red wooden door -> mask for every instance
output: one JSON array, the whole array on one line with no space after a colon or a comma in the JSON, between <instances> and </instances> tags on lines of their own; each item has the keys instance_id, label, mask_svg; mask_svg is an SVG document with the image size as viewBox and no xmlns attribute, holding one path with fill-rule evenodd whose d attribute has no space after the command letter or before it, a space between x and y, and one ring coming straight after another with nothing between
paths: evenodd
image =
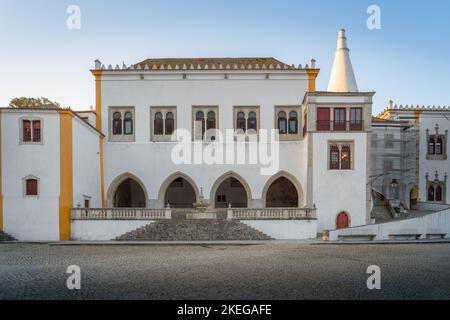
<instances>
[{"instance_id":1,"label":"red wooden door","mask_svg":"<svg viewBox=\"0 0 450 320\"><path fill-rule=\"evenodd\" d=\"M343 212L339 214L337 218L337 229L349 228L349 218L347 214Z\"/></svg>"},{"instance_id":2,"label":"red wooden door","mask_svg":"<svg viewBox=\"0 0 450 320\"><path fill-rule=\"evenodd\" d=\"M329 131L330 129L330 109L328 108L318 108L317 111L317 130L320 131Z\"/></svg>"}]
</instances>

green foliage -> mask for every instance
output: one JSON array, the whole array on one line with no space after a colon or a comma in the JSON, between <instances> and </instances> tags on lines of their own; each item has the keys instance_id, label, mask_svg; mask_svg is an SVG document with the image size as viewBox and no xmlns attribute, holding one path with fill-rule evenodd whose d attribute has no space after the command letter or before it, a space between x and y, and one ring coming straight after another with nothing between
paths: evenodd
<instances>
[{"instance_id":1,"label":"green foliage","mask_svg":"<svg viewBox=\"0 0 450 320\"><path fill-rule=\"evenodd\" d=\"M13 108L60 108L60 104L58 102L52 101L44 97L36 98L18 97L20 98L16 98L12 99L8 107Z\"/></svg>"}]
</instances>

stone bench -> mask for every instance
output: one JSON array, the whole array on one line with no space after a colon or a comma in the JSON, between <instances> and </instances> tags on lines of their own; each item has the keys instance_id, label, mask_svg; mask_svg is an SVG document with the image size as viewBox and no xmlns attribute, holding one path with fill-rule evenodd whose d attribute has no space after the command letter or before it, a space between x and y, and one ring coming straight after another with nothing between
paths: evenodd
<instances>
[{"instance_id":1,"label":"stone bench","mask_svg":"<svg viewBox=\"0 0 450 320\"><path fill-rule=\"evenodd\" d=\"M426 237L428 240L439 239L444 239L446 235L446 233L428 233L427 232Z\"/></svg>"},{"instance_id":2,"label":"stone bench","mask_svg":"<svg viewBox=\"0 0 450 320\"><path fill-rule=\"evenodd\" d=\"M419 240L421 236L421 234L413 233L402 233L398 234L390 234L389 236L389 240Z\"/></svg>"},{"instance_id":3,"label":"stone bench","mask_svg":"<svg viewBox=\"0 0 450 320\"><path fill-rule=\"evenodd\" d=\"M374 234L349 234L347 235L339 235L338 238L339 241L348 241L346 240L355 241L372 241L375 239L376 235Z\"/></svg>"}]
</instances>

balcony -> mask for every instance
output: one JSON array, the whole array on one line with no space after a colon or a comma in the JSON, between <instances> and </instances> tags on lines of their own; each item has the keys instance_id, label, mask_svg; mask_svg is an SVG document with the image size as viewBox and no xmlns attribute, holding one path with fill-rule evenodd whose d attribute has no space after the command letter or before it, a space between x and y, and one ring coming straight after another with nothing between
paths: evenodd
<instances>
[{"instance_id":1,"label":"balcony","mask_svg":"<svg viewBox=\"0 0 450 320\"><path fill-rule=\"evenodd\" d=\"M364 122L359 120L355 121L333 121L325 120L327 121L320 120L318 121L317 122L317 131L324 132L362 132L364 129Z\"/></svg>"}]
</instances>

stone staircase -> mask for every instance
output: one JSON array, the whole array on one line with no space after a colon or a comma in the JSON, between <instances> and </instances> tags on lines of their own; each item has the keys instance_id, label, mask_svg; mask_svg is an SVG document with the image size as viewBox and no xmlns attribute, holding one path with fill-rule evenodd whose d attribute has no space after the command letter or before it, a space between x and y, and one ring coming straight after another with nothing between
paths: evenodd
<instances>
[{"instance_id":1,"label":"stone staircase","mask_svg":"<svg viewBox=\"0 0 450 320\"><path fill-rule=\"evenodd\" d=\"M222 220L161 220L125 234L115 239L118 241L213 241L256 240L273 240L271 237L238 221Z\"/></svg>"},{"instance_id":2,"label":"stone staircase","mask_svg":"<svg viewBox=\"0 0 450 320\"><path fill-rule=\"evenodd\" d=\"M378 207L374 207L371 214L372 218L374 218L376 222L377 223L381 223L391 221L393 220L393 218L388 208L384 206L376 206Z\"/></svg>"},{"instance_id":3,"label":"stone staircase","mask_svg":"<svg viewBox=\"0 0 450 320\"><path fill-rule=\"evenodd\" d=\"M9 235L3 232L0 232L0 242L16 241L16 239Z\"/></svg>"}]
</instances>

